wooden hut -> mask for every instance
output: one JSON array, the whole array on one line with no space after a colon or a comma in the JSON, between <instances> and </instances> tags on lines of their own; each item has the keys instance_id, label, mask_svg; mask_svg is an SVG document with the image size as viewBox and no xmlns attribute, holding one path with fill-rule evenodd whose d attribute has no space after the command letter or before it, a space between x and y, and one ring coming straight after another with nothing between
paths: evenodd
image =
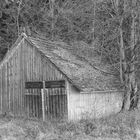
<instances>
[{"instance_id":1,"label":"wooden hut","mask_svg":"<svg viewBox=\"0 0 140 140\"><path fill-rule=\"evenodd\" d=\"M72 50L73 47L61 42L53 42L42 39L30 37L23 33L17 40L8 52L3 60L0 65L0 109L1 113L10 112L15 116L32 117L42 118L44 120L47 118L66 118L72 120L80 119L85 116L96 117L107 115L110 113L119 111L121 107L122 101L122 92L118 91L115 86L111 85L114 83L114 77L107 75L100 71L94 68L84 60L81 59L80 56L74 54Z\"/></svg>"}]
</instances>

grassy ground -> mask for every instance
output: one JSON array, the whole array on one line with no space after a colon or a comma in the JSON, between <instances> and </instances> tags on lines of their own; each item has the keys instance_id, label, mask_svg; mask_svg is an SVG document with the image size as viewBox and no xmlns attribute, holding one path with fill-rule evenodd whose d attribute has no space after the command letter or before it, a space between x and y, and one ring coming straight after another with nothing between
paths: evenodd
<instances>
[{"instance_id":1,"label":"grassy ground","mask_svg":"<svg viewBox=\"0 0 140 140\"><path fill-rule=\"evenodd\" d=\"M21 119L6 117L0 119L0 140L132 140L137 139L135 140L140 140L140 112L138 111L134 111L130 112L120 113L118 114L109 116L109 117L97 119L83 119L77 122L56 121L50 122L49 121L45 122L37 121L33 120Z\"/></svg>"}]
</instances>

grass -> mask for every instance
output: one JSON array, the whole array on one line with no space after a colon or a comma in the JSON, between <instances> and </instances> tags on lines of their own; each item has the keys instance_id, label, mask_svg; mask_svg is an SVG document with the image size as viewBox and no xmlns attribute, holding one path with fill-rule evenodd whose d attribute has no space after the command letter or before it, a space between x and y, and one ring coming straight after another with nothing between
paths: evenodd
<instances>
[{"instance_id":1,"label":"grass","mask_svg":"<svg viewBox=\"0 0 140 140\"><path fill-rule=\"evenodd\" d=\"M0 139L5 140L95 140L127 140L140 139L140 113L137 109L136 111L126 112L116 114L108 116L108 117L97 119L91 119L87 118L76 122L68 121L57 121L55 120L51 122L49 121L44 122L40 121L31 120L15 118L5 117L1 117L0 122Z\"/></svg>"}]
</instances>

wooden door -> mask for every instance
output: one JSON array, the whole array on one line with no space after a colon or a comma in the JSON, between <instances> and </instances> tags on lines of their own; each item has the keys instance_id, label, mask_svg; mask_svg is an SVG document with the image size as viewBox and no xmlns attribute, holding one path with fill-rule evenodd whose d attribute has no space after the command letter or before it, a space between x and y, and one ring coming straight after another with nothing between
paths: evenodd
<instances>
[{"instance_id":1,"label":"wooden door","mask_svg":"<svg viewBox=\"0 0 140 140\"><path fill-rule=\"evenodd\" d=\"M65 88L53 88L49 89L46 89L45 96L45 116L50 119L50 118L61 119L65 118L67 115L67 98L65 90Z\"/></svg>"}]
</instances>

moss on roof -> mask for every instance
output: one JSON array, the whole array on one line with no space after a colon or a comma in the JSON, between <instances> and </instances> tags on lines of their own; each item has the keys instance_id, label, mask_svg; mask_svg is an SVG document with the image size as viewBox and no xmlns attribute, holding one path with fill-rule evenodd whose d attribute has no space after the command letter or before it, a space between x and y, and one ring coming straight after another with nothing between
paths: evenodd
<instances>
[{"instance_id":1,"label":"moss on roof","mask_svg":"<svg viewBox=\"0 0 140 140\"><path fill-rule=\"evenodd\" d=\"M82 47L83 49L77 48L73 45L67 45L66 43L60 42L55 42L47 41L43 39L34 38L30 37L27 37L27 38L31 43L48 58L64 73L72 80L74 84L81 88L83 91L96 90L113 90L118 88L119 82L119 81L115 76L107 74L95 68L88 63L89 60L85 61L83 58L83 53L80 52L83 51L87 51L85 47ZM94 62L93 58L87 57L93 62ZM89 55L88 53L86 54Z\"/></svg>"}]
</instances>

